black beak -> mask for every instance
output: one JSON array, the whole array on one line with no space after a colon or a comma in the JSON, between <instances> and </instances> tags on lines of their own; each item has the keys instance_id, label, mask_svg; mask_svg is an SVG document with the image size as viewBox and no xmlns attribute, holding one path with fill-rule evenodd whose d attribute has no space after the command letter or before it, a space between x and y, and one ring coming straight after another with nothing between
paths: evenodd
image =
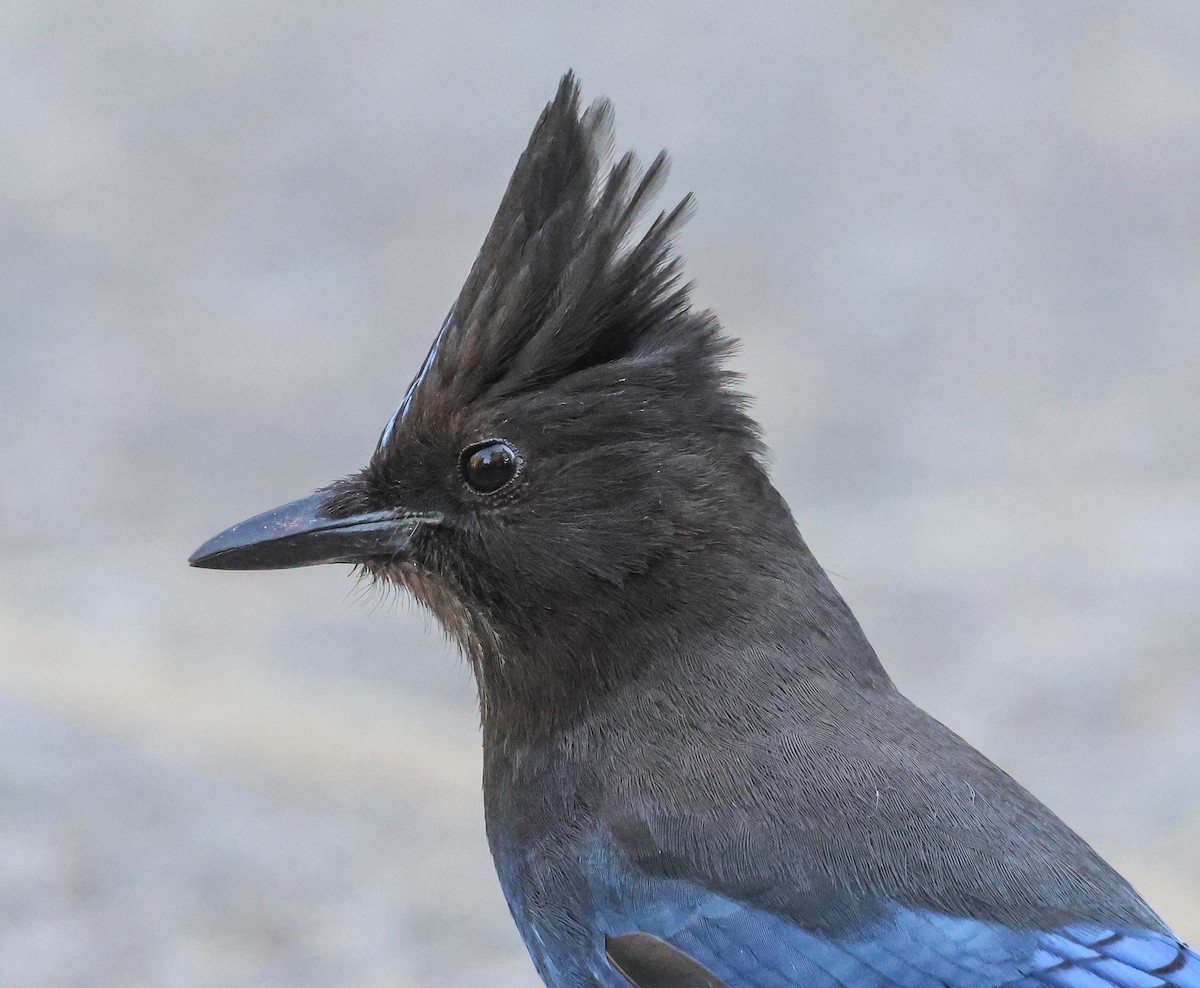
<instances>
[{"instance_id":1,"label":"black beak","mask_svg":"<svg viewBox=\"0 0 1200 988\"><path fill-rule=\"evenodd\" d=\"M395 556L408 548L414 534L423 523L436 524L442 520L441 514L398 511L378 511L340 518L327 517L322 510L332 492L321 490L309 496L263 513L230 527L201 545L189 559L190 565L203 568L231 570L257 570L290 568L325 563L358 563L370 558Z\"/></svg>"}]
</instances>

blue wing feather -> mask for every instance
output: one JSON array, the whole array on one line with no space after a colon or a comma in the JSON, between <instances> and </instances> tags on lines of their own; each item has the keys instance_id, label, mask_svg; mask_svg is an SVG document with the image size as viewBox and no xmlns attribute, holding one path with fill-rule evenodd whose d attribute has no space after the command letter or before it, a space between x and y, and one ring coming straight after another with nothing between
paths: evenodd
<instances>
[{"instance_id":1,"label":"blue wing feather","mask_svg":"<svg viewBox=\"0 0 1200 988\"><path fill-rule=\"evenodd\" d=\"M630 988L627 980L607 961L605 937L640 931L649 933L684 951L732 988L1108 988L1200 988L1200 957L1166 930L1079 924L1052 929L1012 928L1006 924L877 901L862 914L873 918L846 932L806 929L782 914L722 894L686 879L653 877L623 861L599 840L581 853L548 859L532 852L497 855L500 876L517 924L546 983L554 988Z\"/></svg>"},{"instance_id":2,"label":"blue wing feather","mask_svg":"<svg viewBox=\"0 0 1200 988\"><path fill-rule=\"evenodd\" d=\"M661 907L639 925L689 954L733 988L919 988L941 985L950 988L1200 988L1200 957L1169 934L1152 931L1118 931L1095 926L1079 926L1050 931L1013 930L998 924L896 907L882 919L854 935L839 938L803 930L785 918L709 894L668 919Z\"/></svg>"}]
</instances>

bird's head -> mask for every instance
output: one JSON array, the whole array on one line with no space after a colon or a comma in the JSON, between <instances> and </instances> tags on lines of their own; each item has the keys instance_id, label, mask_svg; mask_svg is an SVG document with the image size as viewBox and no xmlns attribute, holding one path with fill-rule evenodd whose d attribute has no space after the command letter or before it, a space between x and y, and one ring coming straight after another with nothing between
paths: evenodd
<instances>
[{"instance_id":1,"label":"bird's head","mask_svg":"<svg viewBox=\"0 0 1200 988\"><path fill-rule=\"evenodd\" d=\"M633 661L625 635L672 637L717 620L769 566L770 552L800 544L786 508L765 477L758 434L722 363L731 345L710 314L692 311L671 242L688 209L688 200L648 221L642 218L667 169L662 155L641 173L629 154L607 168L610 111L604 102L580 111L577 83L568 73L534 130L469 278L365 469L308 497L234 526L196 550L193 565L227 569L283 568L325 562L351 562L416 594L462 644L476 668L483 702L545 691L549 674L563 692L578 693L585 674L602 684ZM554 673L505 657L554 653Z\"/></svg>"}]
</instances>

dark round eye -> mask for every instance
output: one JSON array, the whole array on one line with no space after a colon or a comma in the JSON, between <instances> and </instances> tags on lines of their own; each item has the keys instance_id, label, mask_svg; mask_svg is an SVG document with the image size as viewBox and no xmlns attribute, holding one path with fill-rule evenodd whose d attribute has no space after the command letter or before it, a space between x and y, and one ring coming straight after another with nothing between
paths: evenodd
<instances>
[{"instance_id":1,"label":"dark round eye","mask_svg":"<svg viewBox=\"0 0 1200 988\"><path fill-rule=\"evenodd\" d=\"M461 455L461 470L466 483L474 490L480 493L489 494L498 491L514 479L518 471L520 461L516 452L506 443L496 440L490 440L468 447Z\"/></svg>"}]
</instances>

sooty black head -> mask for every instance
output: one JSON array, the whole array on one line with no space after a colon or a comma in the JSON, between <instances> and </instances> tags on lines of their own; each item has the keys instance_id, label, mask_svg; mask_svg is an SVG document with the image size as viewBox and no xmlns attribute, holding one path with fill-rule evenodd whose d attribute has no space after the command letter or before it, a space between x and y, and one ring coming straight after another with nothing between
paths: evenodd
<instances>
[{"instance_id":1,"label":"sooty black head","mask_svg":"<svg viewBox=\"0 0 1200 988\"><path fill-rule=\"evenodd\" d=\"M790 518L761 471L759 438L722 364L731 345L711 315L692 311L671 241L688 209L688 201L638 224L667 167L662 154L640 175L631 154L606 167L610 111L604 102L580 112L577 83L569 73L533 131L469 278L366 470L338 486L333 514L400 508L439 513L441 524L423 524L403 558L375 558L366 565L376 575L406 585L430 605L473 655L485 693L489 678L479 665L491 650L533 651L550 639L565 654L595 665L594 648L615 628L685 606L706 579L736 580L717 561L749 544L776 521L791 532Z\"/></svg>"}]
</instances>

